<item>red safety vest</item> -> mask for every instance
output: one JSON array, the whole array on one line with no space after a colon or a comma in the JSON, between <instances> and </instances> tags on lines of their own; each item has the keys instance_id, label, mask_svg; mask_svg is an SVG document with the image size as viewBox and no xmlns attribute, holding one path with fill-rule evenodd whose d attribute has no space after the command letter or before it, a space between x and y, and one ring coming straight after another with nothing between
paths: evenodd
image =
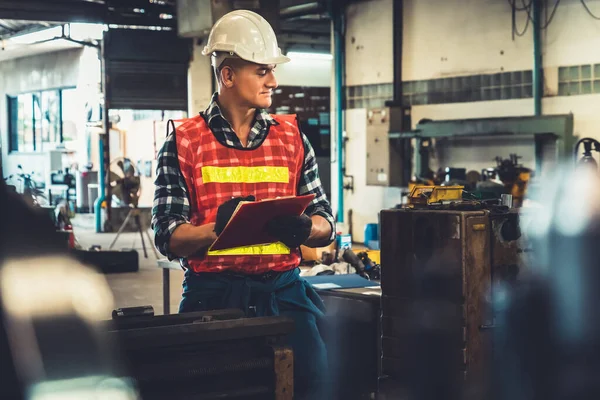
<instances>
[{"instance_id":1,"label":"red safety vest","mask_svg":"<svg viewBox=\"0 0 600 400\"><path fill-rule=\"evenodd\" d=\"M254 195L257 200L296 195L304 159L304 146L295 115L272 115L279 125L272 125L262 144L253 149L239 149L220 144L201 115L192 118L176 121L176 139L180 168L188 188L191 215L190 222L196 226L215 222L218 206L233 197ZM286 271L298 267L301 257L299 249L291 249L279 242L274 244L242 247L208 252L202 255L188 257L187 263L194 272L217 272L228 271L246 274L260 274L270 271Z\"/></svg>"}]
</instances>

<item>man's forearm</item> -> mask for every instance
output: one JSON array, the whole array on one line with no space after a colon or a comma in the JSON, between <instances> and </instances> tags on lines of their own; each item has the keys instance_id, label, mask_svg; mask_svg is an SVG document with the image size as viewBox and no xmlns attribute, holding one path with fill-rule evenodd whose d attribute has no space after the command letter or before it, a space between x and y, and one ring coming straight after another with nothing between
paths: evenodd
<instances>
[{"instance_id":1,"label":"man's forearm","mask_svg":"<svg viewBox=\"0 0 600 400\"><path fill-rule=\"evenodd\" d=\"M330 242L332 232L332 228L330 223L323 217L319 215L313 215L311 218L312 222L312 226L311 233L304 245L308 247L318 247L327 246Z\"/></svg>"},{"instance_id":2,"label":"man's forearm","mask_svg":"<svg viewBox=\"0 0 600 400\"><path fill-rule=\"evenodd\" d=\"M210 246L215 241L217 237L214 231L214 223L207 224L199 226L195 226L191 224L187 223L178 226L173 233L169 241L169 248L170 252L175 254L180 257L186 257L196 253Z\"/></svg>"}]
</instances>

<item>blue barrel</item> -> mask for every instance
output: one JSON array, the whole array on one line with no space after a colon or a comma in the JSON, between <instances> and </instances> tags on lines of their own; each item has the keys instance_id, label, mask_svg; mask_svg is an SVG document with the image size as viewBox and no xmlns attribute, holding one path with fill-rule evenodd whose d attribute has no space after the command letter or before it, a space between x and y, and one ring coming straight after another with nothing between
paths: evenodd
<instances>
[{"instance_id":1,"label":"blue barrel","mask_svg":"<svg viewBox=\"0 0 600 400\"><path fill-rule=\"evenodd\" d=\"M372 223L368 223L370 224L366 224L364 231L364 243L366 247L371 248L370 244L371 244L375 241L379 241L378 228L378 224Z\"/></svg>"}]
</instances>

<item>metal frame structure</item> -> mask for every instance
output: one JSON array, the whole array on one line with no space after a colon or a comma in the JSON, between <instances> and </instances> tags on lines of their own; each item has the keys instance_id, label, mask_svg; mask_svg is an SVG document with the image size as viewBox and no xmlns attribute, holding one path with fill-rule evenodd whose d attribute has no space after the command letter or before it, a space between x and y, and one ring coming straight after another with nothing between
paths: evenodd
<instances>
[{"instance_id":1,"label":"metal frame structure","mask_svg":"<svg viewBox=\"0 0 600 400\"><path fill-rule=\"evenodd\" d=\"M556 115L532 116L454 120L424 121L418 123L415 130L407 132L389 132L389 139L416 139L416 149L420 149L422 139L433 139L459 137L487 137L492 138L500 136L532 136L535 143L536 169L540 170L544 144L550 141L556 141L557 159L570 156L575 139L573 132L573 114L560 114ZM419 151L414 151L415 174L420 174L421 156Z\"/></svg>"}]
</instances>

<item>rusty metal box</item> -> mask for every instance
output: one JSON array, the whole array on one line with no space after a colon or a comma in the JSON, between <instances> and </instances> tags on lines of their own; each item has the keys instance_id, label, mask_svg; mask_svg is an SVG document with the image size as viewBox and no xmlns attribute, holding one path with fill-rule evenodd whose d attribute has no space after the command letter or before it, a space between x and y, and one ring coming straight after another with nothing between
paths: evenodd
<instances>
[{"instance_id":1,"label":"rusty metal box","mask_svg":"<svg viewBox=\"0 0 600 400\"><path fill-rule=\"evenodd\" d=\"M427 390L440 390L458 395L468 380L478 384L485 381L485 365L489 360L490 348L485 327L494 323L486 308L492 282L491 251L492 231L489 211L469 211L397 209L382 211L380 216L381 232L382 284L382 374L393 379L419 396L428 396Z\"/></svg>"}]
</instances>

